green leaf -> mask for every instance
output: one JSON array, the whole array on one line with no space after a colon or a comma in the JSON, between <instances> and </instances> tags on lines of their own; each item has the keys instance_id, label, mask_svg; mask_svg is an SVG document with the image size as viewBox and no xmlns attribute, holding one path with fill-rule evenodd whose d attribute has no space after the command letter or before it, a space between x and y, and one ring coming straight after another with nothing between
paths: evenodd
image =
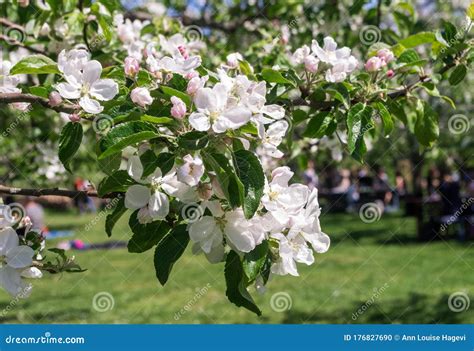
<instances>
[{"instance_id":1,"label":"green leaf","mask_svg":"<svg viewBox=\"0 0 474 351\"><path fill-rule=\"evenodd\" d=\"M428 44L432 43L436 41L436 37L434 33L430 32L420 32L403 39L398 43L402 45L406 48L413 48L423 44Z\"/></svg>"},{"instance_id":2,"label":"green leaf","mask_svg":"<svg viewBox=\"0 0 474 351\"><path fill-rule=\"evenodd\" d=\"M119 199L111 213L107 215L106 219L105 228L108 237L112 237L112 231L116 223L127 210L124 205L124 201L125 197L121 196L120 198L116 198L112 200L111 199L111 203ZM108 206L110 205L105 205Z\"/></svg>"},{"instance_id":3,"label":"green leaf","mask_svg":"<svg viewBox=\"0 0 474 351\"><path fill-rule=\"evenodd\" d=\"M81 124L77 123L69 122L63 128L60 136L59 143L59 150L58 155L60 160L63 164L66 169L70 172L70 166L69 164L74 155L75 155L81 144L83 136L83 129Z\"/></svg>"},{"instance_id":4,"label":"green leaf","mask_svg":"<svg viewBox=\"0 0 474 351\"><path fill-rule=\"evenodd\" d=\"M460 83L465 77L467 73L467 67L464 65L459 65L455 67L451 74L449 78L449 83L454 86Z\"/></svg>"},{"instance_id":5,"label":"green leaf","mask_svg":"<svg viewBox=\"0 0 474 351\"><path fill-rule=\"evenodd\" d=\"M326 130L333 119L333 115L328 112L321 112L312 117L308 124L306 129L303 134L304 137L313 138L322 138L325 134Z\"/></svg>"},{"instance_id":6,"label":"green leaf","mask_svg":"<svg viewBox=\"0 0 474 351\"><path fill-rule=\"evenodd\" d=\"M170 226L166 222L162 221L154 221L150 223L144 224L139 223L137 218L138 210L131 215L129 222L129 226L133 233L132 237L127 244L128 252L133 253L141 253L146 251L150 249L161 241L170 230Z\"/></svg>"},{"instance_id":7,"label":"green leaf","mask_svg":"<svg viewBox=\"0 0 474 351\"><path fill-rule=\"evenodd\" d=\"M389 135L392 131L394 127L394 123L392 117L390 113L383 103L379 102L375 102L374 106L378 111L383 123L384 129L384 134L385 136Z\"/></svg>"},{"instance_id":8,"label":"green leaf","mask_svg":"<svg viewBox=\"0 0 474 351\"><path fill-rule=\"evenodd\" d=\"M244 200L244 187L240 179L236 176L235 171L231 166L226 156L222 154L212 153L212 154L200 151L203 157L203 161L206 169L213 171L216 175L217 180L221 187L225 197L233 208L240 206Z\"/></svg>"},{"instance_id":9,"label":"green leaf","mask_svg":"<svg viewBox=\"0 0 474 351\"><path fill-rule=\"evenodd\" d=\"M166 86L161 86L161 91L162 89L163 93L171 97L174 96L178 97L179 98L186 104L188 108L190 107L192 102L190 96L185 93L182 92L173 88Z\"/></svg>"},{"instance_id":10,"label":"green leaf","mask_svg":"<svg viewBox=\"0 0 474 351\"><path fill-rule=\"evenodd\" d=\"M415 135L420 143L425 146L429 146L439 137L439 133L438 116L429 103L423 100L422 104L423 108L421 110L418 114L415 126Z\"/></svg>"},{"instance_id":11,"label":"green leaf","mask_svg":"<svg viewBox=\"0 0 474 351\"><path fill-rule=\"evenodd\" d=\"M101 152L98 158L101 159L122 151L125 147L139 143L139 142L149 140L159 136L155 127L148 123L140 121L132 121L130 122L122 123L112 129L104 136L99 140L99 148Z\"/></svg>"},{"instance_id":12,"label":"green leaf","mask_svg":"<svg viewBox=\"0 0 474 351\"><path fill-rule=\"evenodd\" d=\"M247 290L248 281L245 275L239 255L235 251L230 251L227 255L225 266L225 277L227 289L226 290L226 296L228 297L229 301L239 307L243 307L255 313L259 316L262 314L260 310L256 305L251 296Z\"/></svg>"},{"instance_id":13,"label":"green leaf","mask_svg":"<svg viewBox=\"0 0 474 351\"><path fill-rule=\"evenodd\" d=\"M158 245L156 248L154 258L154 263L156 275L161 284L164 285L168 279L173 266L184 252L189 241L189 236L185 225L181 224L171 230Z\"/></svg>"},{"instance_id":14,"label":"green leaf","mask_svg":"<svg viewBox=\"0 0 474 351\"><path fill-rule=\"evenodd\" d=\"M363 137L365 132L369 130L373 127L371 120L373 108L362 103L358 103L349 110L347 119L348 137L348 150L352 155L356 149L360 147L363 152Z\"/></svg>"},{"instance_id":15,"label":"green leaf","mask_svg":"<svg viewBox=\"0 0 474 351\"><path fill-rule=\"evenodd\" d=\"M413 62L417 62L420 61L420 58L417 52L413 50L406 50L399 56L398 60L399 62L409 64Z\"/></svg>"},{"instance_id":16,"label":"green leaf","mask_svg":"<svg viewBox=\"0 0 474 351\"><path fill-rule=\"evenodd\" d=\"M101 197L107 194L114 192L124 192L132 185L136 182L128 175L127 171L123 170L119 170L114 172L110 176L106 177L99 183L98 190L98 195Z\"/></svg>"},{"instance_id":17,"label":"green leaf","mask_svg":"<svg viewBox=\"0 0 474 351\"><path fill-rule=\"evenodd\" d=\"M163 175L168 173L170 171L174 164L175 159L175 155L167 152L163 152L156 156L155 152L151 150L146 150L140 157L141 162L143 166L143 172L142 177L146 177L151 174L155 171L157 167L159 167Z\"/></svg>"},{"instance_id":18,"label":"green leaf","mask_svg":"<svg viewBox=\"0 0 474 351\"><path fill-rule=\"evenodd\" d=\"M148 115L144 114L146 115L141 115L140 118L141 121L148 122L156 124L169 124L175 121L174 120L174 119L167 117L157 117Z\"/></svg>"},{"instance_id":19,"label":"green leaf","mask_svg":"<svg viewBox=\"0 0 474 351\"><path fill-rule=\"evenodd\" d=\"M269 252L269 248L268 241L264 241L250 252L245 254L243 258L243 269L247 278L249 282L253 282L256 278L261 272L264 266Z\"/></svg>"},{"instance_id":20,"label":"green leaf","mask_svg":"<svg viewBox=\"0 0 474 351\"><path fill-rule=\"evenodd\" d=\"M203 148L207 146L209 139L208 132L192 131L178 137L177 142L179 146L185 149L190 150L198 150Z\"/></svg>"},{"instance_id":21,"label":"green leaf","mask_svg":"<svg viewBox=\"0 0 474 351\"><path fill-rule=\"evenodd\" d=\"M268 68L264 68L261 74L263 79L268 82L271 83L288 84L294 86L294 83L283 76L281 72Z\"/></svg>"},{"instance_id":22,"label":"green leaf","mask_svg":"<svg viewBox=\"0 0 474 351\"><path fill-rule=\"evenodd\" d=\"M37 96L43 97L44 98L48 98L49 94L48 93L48 89L47 89L43 87L35 86L29 88L29 92L34 95Z\"/></svg>"},{"instance_id":23,"label":"green leaf","mask_svg":"<svg viewBox=\"0 0 474 351\"><path fill-rule=\"evenodd\" d=\"M258 208L263 193L265 182L265 178L262 167L259 160L252 152L245 150L239 150L234 153L234 165L236 169L237 175L244 187L244 196L242 205L245 217L249 219L252 217Z\"/></svg>"},{"instance_id":24,"label":"green leaf","mask_svg":"<svg viewBox=\"0 0 474 351\"><path fill-rule=\"evenodd\" d=\"M55 62L48 57L40 54L35 55L30 55L24 58L18 62L12 68L10 73L11 75L20 74L53 74L60 73Z\"/></svg>"}]
</instances>

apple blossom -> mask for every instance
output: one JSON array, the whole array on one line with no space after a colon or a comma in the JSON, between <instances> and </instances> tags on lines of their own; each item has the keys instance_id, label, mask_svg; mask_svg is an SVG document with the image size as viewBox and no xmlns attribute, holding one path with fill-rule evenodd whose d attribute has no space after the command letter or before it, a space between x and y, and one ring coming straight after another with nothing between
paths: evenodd
<instances>
[{"instance_id":1,"label":"apple blossom","mask_svg":"<svg viewBox=\"0 0 474 351\"><path fill-rule=\"evenodd\" d=\"M352 72L357 68L358 62L356 58L351 55L351 50L347 47L337 49L337 44L332 37L324 37L324 45L322 49L316 40L313 40L312 45L312 50L318 58L319 60L332 66L331 68L326 71L325 79L329 82L340 82L346 79L348 74Z\"/></svg>"},{"instance_id":2,"label":"apple blossom","mask_svg":"<svg viewBox=\"0 0 474 351\"><path fill-rule=\"evenodd\" d=\"M228 55L227 54L226 61L227 59L227 64L230 68L234 69L238 67L239 63L239 61L242 61L243 59L242 55L240 53L236 52L237 53L232 53Z\"/></svg>"},{"instance_id":3,"label":"apple blossom","mask_svg":"<svg viewBox=\"0 0 474 351\"><path fill-rule=\"evenodd\" d=\"M49 105L54 107L59 105L62 103L62 99L60 94L58 92L54 91L49 94Z\"/></svg>"},{"instance_id":4,"label":"apple blossom","mask_svg":"<svg viewBox=\"0 0 474 351\"><path fill-rule=\"evenodd\" d=\"M212 88L203 88L198 91L195 96L194 101L198 112L193 112L189 117L189 121L192 127L199 131L206 131L212 128L217 133L222 133L229 129L236 129L247 123L250 119L251 113L249 109L241 105L229 106L226 86L222 83L218 83Z\"/></svg>"},{"instance_id":5,"label":"apple blossom","mask_svg":"<svg viewBox=\"0 0 474 351\"><path fill-rule=\"evenodd\" d=\"M208 80L209 79L208 75L203 77L194 77L189 80L186 91L189 95L193 96L199 89L203 88L205 84Z\"/></svg>"},{"instance_id":6,"label":"apple blossom","mask_svg":"<svg viewBox=\"0 0 474 351\"><path fill-rule=\"evenodd\" d=\"M77 50L69 53L62 52L59 59L58 68L63 72L66 82L57 84L56 89L63 98L70 99L79 99L79 104L87 113L96 114L102 112L103 108L98 101L107 101L113 99L118 92L118 84L111 79L100 79L102 70L102 66L97 60L86 61L87 56L84 50Z\"/></svg>"},{"instance_id":7,"label":"apple blossom","mask_svg":"<svg viewBox=\"0 0 474 351\"><path fill-rule=\"evenodd\" d=\"M177 178L179 181L189 185L190 186L196 186L199 182L204 173L204 167L201 158L197 157L193 157L189 154L183 157L184 164L178 168L177 173Z\"/></svg>"},{"instance_id":8,"label":"apple blossom","mask_svg":"<svg viewBox=\"0 0 474 351\"><path fill-rule=\"evenodd\" d=\"M23 245L19 245L19 239L17 233L11 227L0 229L0 260L1 264L0 271L0 285L12 295L16 295L26 288L27 284L22 281L21 276L22 271L28 268L32 263L34 252L29 246Z\"/></svg>"},{"instance_id":9,"label":"apple blossom","mask_svg":"<svg viewBox=\"0 0 474 351\"><path fill-rule=\"evenodd\" d=\"M140 64L137 58L130 56L129 56L125 58L124 65L124 71L126 75L130 77L134 77L138 72L140 68Z\"/></svg>"},{"instance_id":10,"label":"apple blossom","mask_svg":"<svg viewBox=\"0 0 474 351\"><path fill-rule=\"evenodd\" d=\"M378 50L377 55L383 62L383 66L384 66L394 60L394 53L390 50L385 48L383 49Z\"/></svg>"},{"instance_id":11,"label":"apple blossom","mask_svg":"<svg viewBox=\"0 0 474 351\"><path fill-rule=\"evenodd\" d=\"M365 65L365 69L369 72L374 72L378 71L382 68L383 64L383 62L380 58L375 56L376 57L373 57L369 58Z\"/></svg>"},{"instance_id":12,"label":"apple blossom","mask_svg":"<svg viewBox=\"0 0 474 351\"><path fill-rule=\"evenodd\" d=\"M148 89L143 87L137 87L132 90L130 94L131 98L132 101L139 106L144 108L152 104L153 102L153 98L152 98Z\"/></svg>"},{"instance_id":13,"label":"apple blossom","mask_svg":"<svg viewBox=\"0 0 474 351\"><path fill-rule=\"evenodd\" d=\"M182 119L186 114L186 104L179 98L175 96L172 96L171 99L172 104L171 113L172 116L178 119Z\"/></svg>"}]
</instances>

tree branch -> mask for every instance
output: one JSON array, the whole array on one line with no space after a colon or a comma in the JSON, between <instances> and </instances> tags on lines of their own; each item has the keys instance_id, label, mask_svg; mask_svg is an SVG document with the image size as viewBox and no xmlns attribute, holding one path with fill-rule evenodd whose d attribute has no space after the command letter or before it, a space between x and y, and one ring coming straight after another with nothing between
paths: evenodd
<instances>
[{"instance_id":1,"label":"tree branch","mask_svg":"<svg viewBox=\"0 0 474 351\"><path fill-rule=\"evenodd\" d=\"M32 52L39 54L48 55L46 54L48 53L43 50L29 46L18 40L9 36L4 34L0 34L0 40L4 41L8 44L14 46L18 46L26 49ZM12 22L5 18L0 18L0 25L10 28L15 29L21 32L23 36L26 36L26 32L24 28L21 26L17 24ZM4 32L8 34L8 30Z\"/></svg>"},{"instance_id":2,"label":"tree branch","mask_svg":"<svg viewBox=\"0 0 474 351\"><path fill-rule=\"evenodd\" d=\"M71 114L78 110L80 107L77 105L66 104L62 104L57 106L52 106L49 104L49 100L44 98L29 94L17 93L0 93L0 103L8 103L6 104L12 103L23 102L32 104L37 103L43 106L43 107L51 109L57 112L62 112Z\"/></svg>"},{"instance_id":3,"label":"tree branch","mask_svg":"<svg viewBox=\"0 0 474 351\"><path fill-rule=\"evenodd\" d=\"M65 197L74 198L79 195L84 195L89 197L108 198L113 198L124 195L122 193L110 193L103 196L98 195L97 191L93 190L86 191L68 190L64 189L52 188L32 189L22 188L8 187L0 184L0 194L27 196L39 197L44 196L61 196Z\"/></svg>"}]
</instances>

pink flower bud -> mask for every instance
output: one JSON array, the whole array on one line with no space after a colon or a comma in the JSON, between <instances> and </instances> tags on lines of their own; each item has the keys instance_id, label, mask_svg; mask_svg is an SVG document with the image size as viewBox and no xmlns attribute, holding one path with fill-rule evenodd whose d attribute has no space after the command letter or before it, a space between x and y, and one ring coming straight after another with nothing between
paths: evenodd
<instances>
[{"instance_id":1,"label":"pink flower bud","mask_svg":"<svg viewBox=\"0 0 474 351\"><path fill-rule=\"evenodd\" d=\"M77 113L72 113L74 114L69 114L68 117L71 122L79 122L81 118L80 117Z\"/></svg>"},{"instance_id":2,"label":"pink flower bud","mask_svg":"<svg viewBox=\"0 0 474 351\"><path fill-rule=\"evenodd\" d=\"M386 74L388 78L392 78L395 74L395 72L391 69L389 70L388 70Z\"/></svg>"},{"instance_id":3,"label":"pink flower bud","mask_svg":"<svg viewBox=\"0 0 474 351\"><path fill-rule=\"evenodd\" d=\"M18 0L18 5L22 7L28 7L30 2L29 0Z\"/></svg>"},{"instance_id":4,"label":"pink flower bud","mask_svg":"<svg viewBox=\"0 0 474 351\"><path fill-rule=\"evenodd\" d=\"M310 55L304 58L305 69L310 72L313 73L317 72L319 60L315 57Z\"/></svg>"},{"instance_id":5,"label":"pink flower bud","mask_svg":"<svg viewBox=\"0 0 474 351\"><path fill-rule=\"evenodd\" d=\"M131 93L131 100L136 104L141 107L145 107L152 104L153 100L148 89L142 87L138 87L138 88L133 89Z\"/></svg>"},{"instance_id":6,"label":"pink flower bud","mask_svg":"<svg viewBox=\"0 0 474 351\"><path fill-rule=\"evenodd\" d=\"M201 78L199 77L193 77L188 83L186 92L190 95L194 95L197 91L203 87L207 81L209 77L207 76L205 76Z\"/></svg>"},{"instance_id":7,"label":"pink flower bud","mask_svg":"<svg viewBox=\"0 0 474 351\"><path fill-rule=\"evenodd\" d=\"M365 69L369 72L375 72L380 70L383 64L381 59L378 57L372 57L366 62L365 67Z\"/></svg>"},{"instance_id":8,"label":"pink flower bud","mask_svg":"<svg viewBox=\"0 0 474 351\"><path fill-rule=\"evenodd\" d=\"M198 77L199 77L199 73L198 72L193 70L193 71L190 72L186 74L185 79L190 80L193 78Z\"/></svg>"},{"instance_id":9,"label":"pink flower bud","mask_svg":"<svg viewBox=\"0 0 474 351\"><path fill-rule=\"evenodd\" d=\"M124 64L124 71L126 75L130 77L134 77L138 72L140 68L140 65L138 60L134 57L133 57L130 56L126 58Z\"/></svg>"},{"instance_id":10,"label":"pink flower bud","mask_svg":"<svg viewBox=\"0 0 474 351\"><path fill-rule=\"evenodd\" d=\"M49 105L53 107L60 105L62 102L63 101L61 96L58 92L54 91L49 94Z\"/></svg>"},{"instance_id":11,"label":"pink flower bud","mask_svg":"<svg viewBox=\"0 0 474 351\"><path fill-rule=\"evenodd\" d=\"M384 48L385 49L380 49L377 53L377 57L381 59L383 62L383 66L384 66L394 60L394 55L392 51Z\"/></svg>"},{"instance_id":12,"label":"pink flower bud","mask_svg":"<svg viewBox=\"0 0 474 351\"><path fill-rule=\"evenodd\" d=\"M184 102L179 98L175 96L171 96L171 101L173 105L171 109L171 115L177 119L181 119L185 116L186 112L186 106Z\"/></svg>"}]
</instances>

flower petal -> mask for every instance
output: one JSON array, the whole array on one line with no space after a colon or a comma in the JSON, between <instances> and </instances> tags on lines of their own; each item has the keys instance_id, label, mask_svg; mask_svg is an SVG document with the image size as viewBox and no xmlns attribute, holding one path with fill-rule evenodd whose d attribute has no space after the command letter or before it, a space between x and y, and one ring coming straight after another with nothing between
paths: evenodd
<instances>
[{"instance_id":1,"label":"flower petal","mask_svg":"<svg viewBox=\"0 0 474 351\"><path fill-rule=\"evenodd\" d=\"M103 111L104 108L102 107L98 101L94 100L87 96L83 96L79 101L79 105L87 112L93 114L97 114Z\"/></svg>"},{"instance_id":2,"label":"flower petal","mask_svg":"<svg viewBox=\"0 0 474 351\"><path fill-rule=\"evenodd\" d=\"M27 267L32 264L32 259L34 254L34 250L30 247L25 245L20 245L22 246L17 246L8 250L7 252L5 261L10 267L17 268L22 268Z\"/></svg>"},{"instance_id":3,"label":"flower petal","mask_svg":"<svg viewBox=\"0 0 474 351\"><path fill-rule=\"evenodd\" d=\"M60 83L56 85L56 89L63 98L70 99L76 99L80 98L80 87L67 83Z\"/></svg>"},{"instance_id":4,"label":"flower petal","mask_svg":"<svg viewBox=\"0 0 474 351\"><path fill-rule=\"evenodd\" d=\"M18 246L19 244L19 239L17 234L13 228L9 227L5 228L0 230L0 256L5 256L8 251L13 248Z\"/></svg>"},{"instance_id":5,"label":"flower petal","mask_svg":"<svg viewBox=\"0 0 474 351\"><path fill-rule=\"evenodd\" d=\"M125 201L124 203L126 208L134 210L139 209L147 205L151 195L150 193L150 189L142 185L136 184L129 187L126 192L125 197Z\"/></svg>"},{"instance_id":6,"label":"flower petal","mask_svg":"<svg viewBox=\"0 0 474 351\"><path fill-rule=\"evenodd\" d=\"M22 288L25 284L22 282L20 272L16 269L8 266L4 266L0 268L0 286L13 296L21 293Z\"/></svg>"},{"instance_id":7,"label":"flower petal","mask_svg":"<svg viewBox=\"0 0 474 351\"><path fill-rule=\"evenodd\" d=\"M148 205L149 211L150 216L155 219L164 219L168 215L169 211L169 200L166 194L161 192L157 191L151 195Z\"/></svg>"},{"instance_id":8,"label":"flower petal","mask_svg":"<svg viewBox=\"0 0 474 351\"><path fill-rule=\"evenodd\" d=\"M189 117L189 122L193 128L199 131L206 131L210 129L210 118L206 114L197 112L193 112Z\"/></svg>"},{"instance_id":9,"label":"flower petal","mask_svg":"<svg viewBox=\"0 0 474 351\"><path fill-rule=\"evenodd\" d=\"M101 101L107 101L113 99L118 93L118 84L114 80L110 79L101 79L94 82L91 87L90 95L97 99Z\"/></svg>"},{"instance_id":10,"label":"flower petal","mask_svg":"<svg viewBox=\"0 0 474 351\"><path fill-rule=\"evenodd\" d=\"M100 79L100 77L102 70L102 66L99 61L95 60L90 60L85 66L83 72L83 83L92 86L93 83Z\"/></svg>"}]
</instances>

